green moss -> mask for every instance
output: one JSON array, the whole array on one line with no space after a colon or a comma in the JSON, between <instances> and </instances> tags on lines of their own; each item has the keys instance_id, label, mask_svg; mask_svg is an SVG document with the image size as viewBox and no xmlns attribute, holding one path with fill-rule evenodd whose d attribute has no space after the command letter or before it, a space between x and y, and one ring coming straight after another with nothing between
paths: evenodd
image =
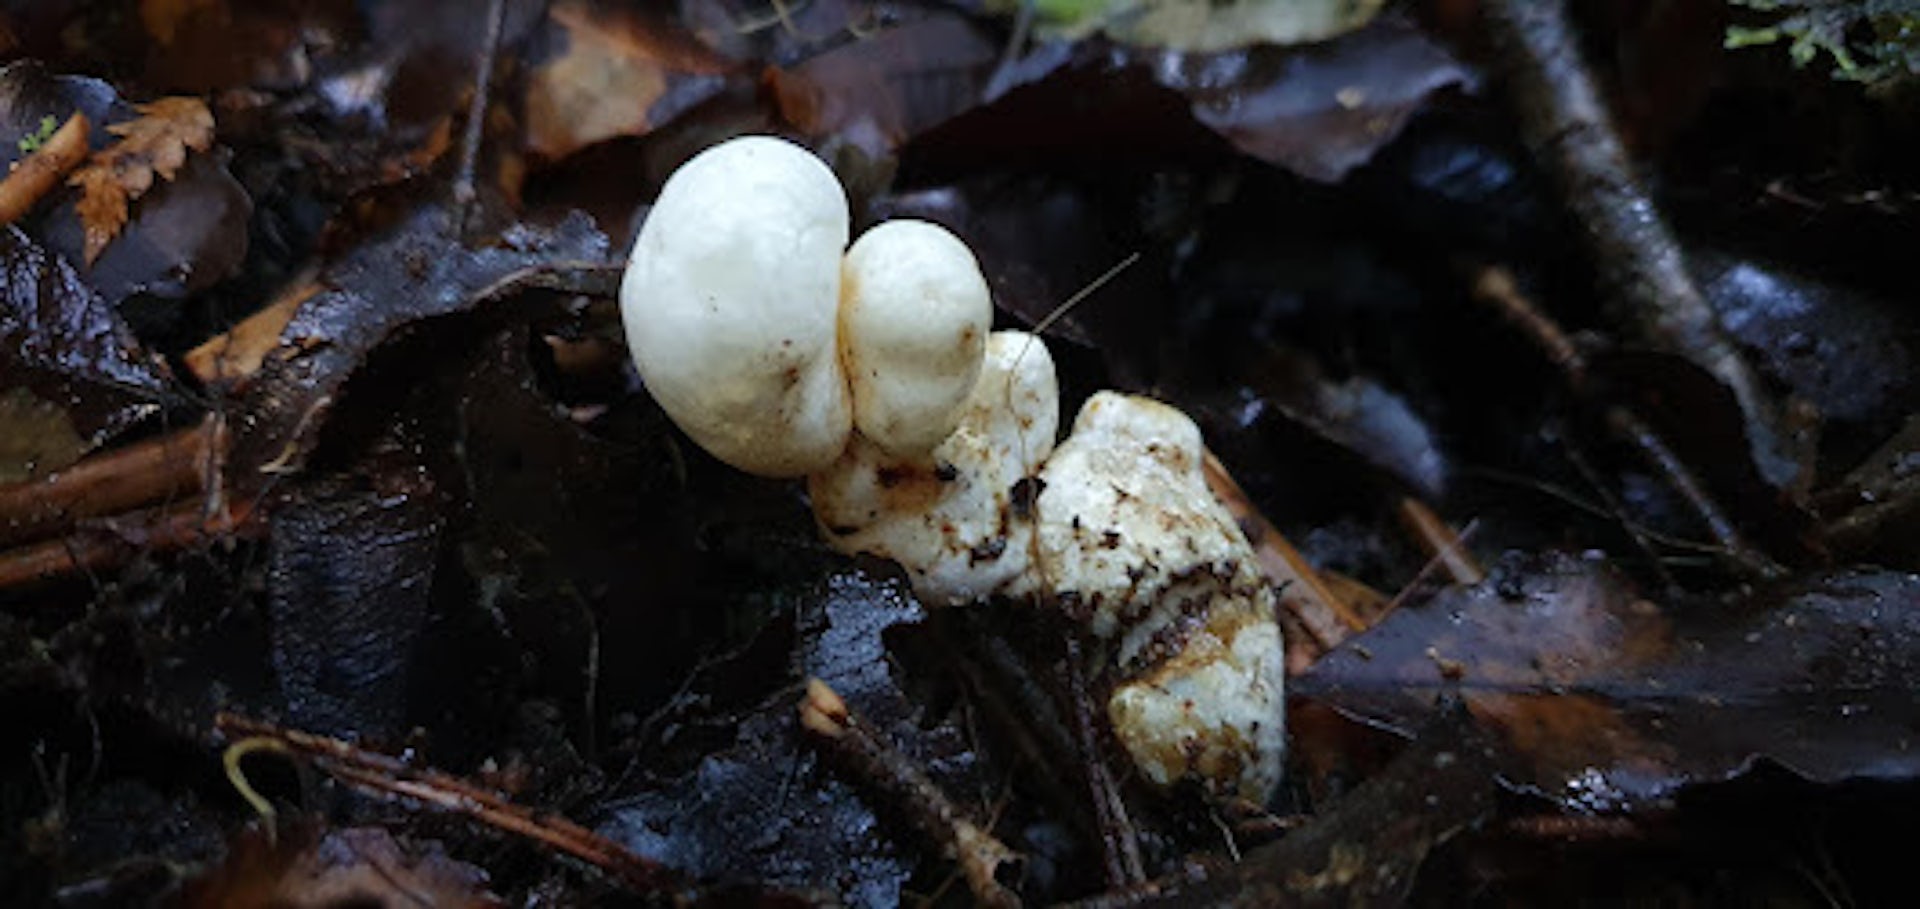
<instances>
[{"instance_id":1,"label":"green moss","mask_svg":"<svg viewBox=\"0 0 1920 909\"><path fill-rule=\"evenodd\" d=\"M1835 79L1865 83L1875 89L1887 88L1898 82L1911 82L1920 76L1920 0L1731 0L1735 6L1780 15L1765 25L1735 25L1728 28L1724 43L1731 49L1784 43L1794 64L1805 67L1824 56L1832 59Z\"/></svg>"},{"instance_id":2,"label":"green moss","mask_svg":"<svg viewBox=\"0 0 1920 909\"><path fill-rule=\"evenodd\" d=\"M30 154L37 150L49 140L58 128L60 122L54 117L49 115L42 118L38 127L34 132L27 135L18 140L17 145L22 154Z\"/></svg>"}]
</instances>

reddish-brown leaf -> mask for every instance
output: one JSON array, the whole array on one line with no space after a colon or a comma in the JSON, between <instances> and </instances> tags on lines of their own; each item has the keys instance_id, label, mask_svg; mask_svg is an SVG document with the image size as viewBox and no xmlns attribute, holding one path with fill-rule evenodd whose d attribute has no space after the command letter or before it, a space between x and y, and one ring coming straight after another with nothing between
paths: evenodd
<instances>
[{"instance_id":1,"label":"reddish-brown leaf","mask_svg":"<svg viewBox=\"0 0 1920 909\"><path fill-rule=\"evenodd\" d=\"M166 97L137 107L140 118L106 127L121 140L100 151L70 177L68 183L83 190L75 209L86 231L85 260L90 265L127 224L129 205L140 198L153 184L155 176L170 180L185 162L189 151L206 151L213 141L214 120L203 100L192 97Z\"/></svg>"},{"instance_id":2,"label":"reddish-brown leaf","mask_svg":"<svg viewBox=\"0 0 1920 909\"><path fill-rule=\"evenodd\" d=\"M548 160L560 159L585 146L619 136L639 136L722 90L729 63L671 24L643 11L572 0L563 0L550 7L547 30L555 51L529 71L525 92L527 147Z\"/></svg>"}]
</instances>

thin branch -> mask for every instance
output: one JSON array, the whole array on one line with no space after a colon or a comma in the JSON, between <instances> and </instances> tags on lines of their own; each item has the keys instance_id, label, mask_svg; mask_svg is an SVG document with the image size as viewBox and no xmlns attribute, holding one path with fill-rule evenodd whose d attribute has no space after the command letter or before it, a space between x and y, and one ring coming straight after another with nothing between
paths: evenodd
<instances>
[{"instance_id":1,"label":"thin branch","mask_svg":"<svg viewBox=\"0 0 1920 909\"><path fill-rule=\"evenodd\" d=\"M1403 525L1429 558L1439 561L1447 572L1452 584L1463 587L1477 585L1485 579L1486 573L1465 546L1464 533L1457 532L1419 499L1409 496L1402 498L1398 511Z\"/></svg>"},{"instance_id":2,"label":"thin branch","mask_svg":"<svg viewBox=\"0 0 1920 909\"><path fill-rule=\"evenodd\" d=\"M1524 136L1555 174L1563 201L1571 211L1619 315L1647 345L1680 355L1711 373L1733 393L1750 426L1771 437L1750 439L1756 464L1768 477L1780 473L1778 414L1687 271L1681 248L1637 177L1582 53L1564 0L1489 0L1481 6L1508 70L1515 109Z\"/></svg>"},{"instance_id":3,"label":"thin branch","mask_svg":"<svg viewBox=\"0 0 1920 909\"><path fill-rule=\"evenodd\" d=\"M1092 700L1087 688L1082 654L1077 636L1065 636L1066 652L1062 671L1066 674L1073 717L1073 726L1100 830L1104 865L1109 889L1125 889L1146 881L1146 877L1137 834L1100 748L1099 727L1094 718Z\"/></svg>"},{"instance_id":4,"label":"thin branch","mask_svg":"<svg viewBox=\"0 0 1920 909\"><path fill-rule=\"evenodd\" d=\"M400 759L361 748L341 740L285 728L223 712L215 718L216 730L234 741L277 742L284 751L306 759L322 771L357 788L400 797L472 819L485 825L536 842L601 869L633 890L645 893L668 894L680 887L679 874L563 817L512 802L495 792L441 771L416 767Z\"/></svg>"},{"instance_id":5,"label":"thin branch","mask_svg":"<svg viewBox=\"0 0 1920 909\"><path fill-rule=\"evenodd\" d=\"M464 230L471 206L477 197L475 172L484 138L484 127L491 94L491 84L501 42L507 0L491 0L487 10L486 31L476 65L476 74L462 139L461 155L452 190L456 216L454 224Z\"/></svg>"},{"instance_id":6,"label":"thin branch","mask_svg":"<svg viewBox=\"0 0 1920 909\"><path fill-rule=\"evenodd\" d=\"M11 224L28 212L73 169L87 157L89 150L89 121L83 113L76 112L39 147L19 161L0 184L0 225Z\"/></svg>"},{"instance_id":7,"label":"thin branch","mask_svg":"<svg viewBox=\"0 0 1920 909\"><path fill-rule=\"evenodd\" d=\"M1602 402L1593 384L1583 355L1554 320L1539 309L1518 287L1511 273L1498 265L1480 268L1473 278L1473 299L1494 308L1530 339L1561 371L1572 391L1586 401L1602 408L1606 426L1615 437L1631 446L1647 465L1685 500L1720 546L1723 554L1735 569L1752 577L1773 578L1784 572L1770 557L1751 546L1698 478L1652 427L1626 406Z\"/></svg>"},{"instance_id":8,"label":"thin branch","mask_svg":"<svg viewBox=\"0 0 1920 909\"><path fill-rule=\"evenodd\" d=\"M223 423L211 418L196 427L158 436L90 457L46 477L0 487L0 546L45 538L72 528L79 521L201 493L209 466L221 457L229 441Z\"/></svg>"},{"instance_id":9,"label":"thin branch","mask_svg":"<svg viewBox=\"0 0 1920 909\"><path fill-rule=\"evenodd\" d=\"M141 554L185 551L224 539L252 536L262 529L252 501L240 501L210 513L199 502L104 520L101 527L80 529L64 538L0 551L0 591L30 585L85 572L92 573L120 566Z\"/></svg>"},{"instance_id":10,"label":"thin branch","mask_svg":"<svg viewBox=\"0 0 1920 909\"><path fill-rule=\"evenodd\" d=\"M888 744L824 682L810 678L799 710L803 729L842 764L855 783L883 803L897 808L919 832L937 844L944 856L959 866L979 906L1016 906L1021 902L1008 885L1019 881L1025 860L971 820L935 785L915 763Z\"/></svg>"},{"instance_id":11,"label":"thin branch","mask_svg":"<svg viewBox=\"0 0 1920 909\"><path fill-rule=\"evenodd\" d=\"M1425 588L1429 579L1442 568L1448 567L1445 552L1435 552L1430 554L1422 566L1415 574L1383 608L1376 622L1400 608L1417 593ZM1470 537L1476 526L1470 523L1460 534L1461 538Z\"/></svg>"}]
</instances>

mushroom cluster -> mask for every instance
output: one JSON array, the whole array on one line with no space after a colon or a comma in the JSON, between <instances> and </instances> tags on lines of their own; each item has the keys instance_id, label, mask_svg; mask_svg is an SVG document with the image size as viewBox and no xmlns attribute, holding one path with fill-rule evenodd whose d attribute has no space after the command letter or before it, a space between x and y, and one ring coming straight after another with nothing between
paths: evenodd
<instances>
[{"instance_id":1,"label":"mushroom cluster","mask_svg":"<svg viewBox=\"0 0 1920 909\"><path fill-rule=\"evenodd\" d=\"M850 219L844 191L829 169L805 149L772 137L744 137L705 150L671 175L637 237L621 290L622 311L636 368L663 409L698 445L740 470L771 477L805 477L820 531L836 550L887 557L905 568L917 596L930 605L955 606L997 597L1041 603L1063 611L1088 630L1114 682L1106 708L1113 732L1145 779L1162 786L1193 779L1215 797L1265 801L1279 780L1284 756L1282 647L1273 593L1237 525L1204 484L1201 433L1181 411L1147 398L1103 392L1088 400L1058 448L1059 398L1052 358L1040 338L1014 330L991 333L991 296L970 249L943 227L910 219L880 223L847 248Z\"/></svg>"}]
</instances>

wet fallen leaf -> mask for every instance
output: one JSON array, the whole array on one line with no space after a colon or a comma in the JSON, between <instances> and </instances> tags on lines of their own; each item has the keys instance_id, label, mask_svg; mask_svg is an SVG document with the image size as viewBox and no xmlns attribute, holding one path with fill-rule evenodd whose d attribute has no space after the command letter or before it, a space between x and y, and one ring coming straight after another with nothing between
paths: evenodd
<instances>
[{"instance_id":1,"label":"wet fallen leaf","mask_svg":"<svg viewBox=\"0 0 1920 909\"><path fill-rule=\"evenodd\" d=\"M279 345L250 384L241 406L257 427L237 441L230 469L235 481L250 488L268 475L296 470L316 442L345 384L370 353L420 321L472 309L488 291L515 273L539 266L602 264L608 255L606 238L581 215L572 216L553 229L518 225L472 248L457 239L444 206L422 208L377 238L368 241L320 277L327 289L304 300L282 332Z\"/></svg>"},{"instance_id":2,"label":"wet fallen leaf","mask_svg":"<svg viewBox=\"0 0 1920 909\"><path fill-rule=\"evenodd\" d=\"M69 178L69 185L82 188L83 195L76 208L86 232L85 261L91 265L127 223L129 206L151 188L155 179L172 180L186 160L189 151L205 152L212 146L214 123L212 115L201 99L189 97L170 97L135 106L141 117L128 122L109 124L105 129L121 139L95 155Z\"/></svg>"},{"instance_id":3,"label":"wet fallen leaf","mask_svg":"<svg viewBox=\"0 0 1920 909\"><path fill-rule=\"evenodd\" d=\"M435 558L445 520L429 474L405 457L408 445L391 443L352 474L333 475L295 484L272 505L267 573L271 655L289 720L301 727L323 734L396 735L404 731L413 658L433 590Z\"/></svg>"},{"instance_id":4,"label":"wet fallen leaf","mask_svg":"<svg viewBox=\"0 0 1920 909\"><path fill-rule=\"evenodd\" d=\"M577 0L556 3L548 12L548 39L555 46L550 57L534 67L526 84L527 149L549 159L558 159L588 145L619 136L640 136L722 89L729 65L668 22L630 9L612 8Z\"/></svg>"},{"instance_id":5,"label":"wet fallen leaf","mask_svg":"<svg viewBox=\"0 0 1920 909\"><path fill-rule=\"evenodd\" d=\"M1274 416L1288 420L1383 471L1407 487L1429 496L1439 496L1445 489L1448 471L1447 458L1427 421L1412 408L1404 396L1368 376L1352 376L1337 380L1323 374L1317 360L1299 351L1276 350L1251 378L1249 391L1254 393L1236 416L1242 425L1249 425Z\"/></svg>"},{"instance_id":6,"label":"wet fallen leaf","mask_svg":"<svg viewBox=\"0 0 1920 909\"><path fill-rule=\"evenodd\" d=\"M814 750L799 739L792 688L783 688L742 718L732 744L708 755L683 779L667 781L612 803L612 817L599 831L639 852L711 879L758 881L853 905L897 905L916 861L912 849L897 843L880 816L821 763ZM950 784L970 779L974 763L951 724L921 727L918 712L892 677L883 634L891 627L920 620L923 611L897 584L876 582L852 573L834 577L800 606L802 618L793 677L828 677L905 751L934 768L938 780ZM970 787L948 786L948 792L977 791Z\"/></svg>"},{"instance_id":7,"label":"wet fallen leaf","mask_svg":"<svg viewBox=\"0 0 1920 909\"><path fill-rule=\"evenodd\" d=\"M1754 355L1756 366L1817 408L1823 420L1886 423L1911 411L1919 392L1912 379L1913 355L1897 319L1898 305L1766 262L1698 249L1687 257L1703 293L1730 335Z\"/></svg>"},{"instance_id":8,"label":"wet fallen leaf","mask_svg":"<svg viewBox=\"0 0 1920 909\"><path fill-rule=\"evenodd\" d=\"M0 484L18 482L39 477L76 462L89 448L76 432L67 414L57 405L42 399L23 387L0 387Z\"/></svg>"},{"instance_id":9,"label":"wet fallen leaf","mask_svg":"<svg viewBox=\"0 0 1920 909\"><path fill-rule=\"evenodd\" d=\"M1194 116L1248 154L1313 180L1336 182L1391 141L1432 94L1448 87L1472 87L1474 76L1443 47L1418 29L1402 23L1379 23L1322 45L1303 48L1260 48L1209 55L1167 55L1152 64L1157 79L1190 99Z\"/></svg>"},{"instance_id":10,"label":"wet fallen leaf","mask_svg":"<svg viewBox=\"0 0 1920 909\"><path fill-rule=\"evenodd\" d=\"M881 28L864 37L808 59L793 67L772 70L771 81L782 115L802 131L831 145L844 144L860 149L869 159L884 159L915 136L980 103L988 75L1001 51L997 40L978 25L955 13L937 13Z\"/></svg>"},{"instance_id":11,"label":"wet fallen leaf","mask_svg":"<svg viewBox=\"0 0 1920 909\"><path fill-rule=\"evenodd\" d=\"M1685 786L1731 778L1759 758L1771 758L1817 781L1904 777L1920 770L1920 754L1906 733L1919 718L1907 694L1920 678L1920 616L1905 607L1920 600L1920 576L1868 570L1839 571L1753 596L1744 604L1694 603L1684 617L1640 598L1597 563L1552 556L1507 560L1487 583L1468 590L1442 593L1426 605L1400 609L1380 625L1337 649L1299 679L1289 692L1363 718L1409 730L1430 713L1436 693L1457 691L1479 721L1498 731L1517 761L1514 782L1583 810L1612 811L1663 804Z\"/></svg>"},{"instance_id":12,"label":"wet fallen leaf","mask_svg":"<svg viewBox=\"0 0 1920 909\"><path fill-rule=\"evenodd\" d=\"M319 909L349 905L390 909L425 905L453 909L490 909L504 904L487 890L488 876L479 868L449 857L438 843L404 843L379 827L354 827L316 833L307 829L275 839L256 827L241 831L221 866L185 884L179 905L196 909Z\"/></svg>"}]
</instances>

